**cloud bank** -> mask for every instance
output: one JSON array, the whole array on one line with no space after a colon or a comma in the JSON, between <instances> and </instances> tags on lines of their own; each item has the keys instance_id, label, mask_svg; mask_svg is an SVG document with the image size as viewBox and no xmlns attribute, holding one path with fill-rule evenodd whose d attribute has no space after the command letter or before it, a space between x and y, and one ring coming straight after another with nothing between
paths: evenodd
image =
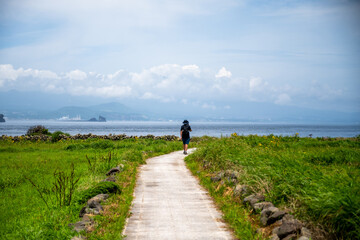
<instances>
[{"instance_id":1,"label":"cloud bank","mask_svg":"<svg viewBox=\"0 0 360 240\"><path fill-rule=\"evenodd\" d=\"M316 103L325 105L343 98L346 93L346 89L334 89L326 85L314 82L309 86L301 88L290 85L277 85L258 77L245 78L233 76L231 72L224 67L215 72L208 69L202 69L196 65L189 65L167 64L156 66L137 72L132 72L125 70L119 70L114 73L107 74L92 72L84 72L78 69L63 73L57 73L47 70L16 68L9 64L0 65L0 91L7 91L13 89L21 91L38 91L70 94L76 96L94 96L106 98L116 98L120 100L129 99L155 100L163 102L170 102L195 103L205 109L214 110L218 107L214 102L224 102L235 103L240 101L263 102L270 102L280 105L291 105L300 106L298 102L306 102L310 105Z\"/></svg>"}]
</instances>

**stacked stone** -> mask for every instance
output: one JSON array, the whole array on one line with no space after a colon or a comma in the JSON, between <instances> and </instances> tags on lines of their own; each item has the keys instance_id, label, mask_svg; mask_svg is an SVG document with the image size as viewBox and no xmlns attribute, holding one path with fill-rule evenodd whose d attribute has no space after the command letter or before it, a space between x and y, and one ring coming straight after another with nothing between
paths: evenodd
<instances>
[{"instance_id":1,"label":"stacked stone","mask_svg":"<svg viewBox=\"0 0 360 240\"><path fill-rule=\"evenodd\" d=\"M90 133L88 134L77 134L72 136L64 135L66 134L61 134L58 136L60 141L61 140L78 140L97 139L114 140L135 139L152 139L156 140L175 141L180 139L177 136L173 135L158 136L150 135L151 134L144 136L128 136L124 134L115 135L111 134L107 135L95 135ZM13 136L2 135L0 140L6 140L10 139L14 141L15 142L17 142L21 140L38 141L50 141L52 140L52 136L44 135L38 135L26 136L28 135L20 136Z\"/></svg>"},{"instance_id":2,"label":"stacked stone","mask_svg":"<svg viewBox=\"0 0 360 240\"><path fill-rule=\"evenodd\" d=\"M266 227L269 226L274 227L272 233L271 240L291 240L289 239L306 240L311 239L311 233L309 229L305 228L303 223L296 219L291 215L275 207L273 203L266 201L264 196L260 193L250 194L250 188L245 185L238 184L239 172L231 170L227 170L225 171L220 171L210 179L214 182L220 182L224 183L224 181L230 182L234 184L233 195L242 199L244 204L250 206L255 212L260 213L260 222L262 227ZM203 163L204 168L208 168L211 164L205 160ZM258 233L262 231L261 229L258 229Z\"/></svg>"},{"instance_id":3,"label":"stacked stone","mask_svg":"<svg viewBox=\"0 0 360 240\"><path fill-rule=\"evenodd\" d=\"M96 226L96 222L92 219L97 215L101 215L103 211L103 207L100 203L104 202L109 198L109 194L99 194L87 201L87 204L80 210L79 217L83 219L73 224L74 223L69 224L69 227L73 228L74 231L79 232L84 231L89 232L93 231ZM114 182L116 181L115 176L123 171L125 165L121 164L116 167L109 170L106 175L109 176L102 181L109 181ZM79 235L72 238L71 240L87 239L83 236Z\"/></svg>"}]
</instances>

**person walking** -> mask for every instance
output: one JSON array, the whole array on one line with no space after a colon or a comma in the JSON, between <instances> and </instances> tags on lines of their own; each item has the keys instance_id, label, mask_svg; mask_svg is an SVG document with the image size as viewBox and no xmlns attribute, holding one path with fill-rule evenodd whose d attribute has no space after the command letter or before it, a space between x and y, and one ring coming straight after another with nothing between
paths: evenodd
<instances>
[{"instance_id":1,"label":"person walking","mask_svg":"<svg viewBox=\"0 0 360 240\"><path fill-rule=\"evenodd\" d=\"M192 130L189 124L189 122L188 120L184 120L180 130L180 138L183 142L183 146L184 152L182 152L186 155L187 153L188 145L190 141L190 133Z\"/></svg>"}]
</instances>

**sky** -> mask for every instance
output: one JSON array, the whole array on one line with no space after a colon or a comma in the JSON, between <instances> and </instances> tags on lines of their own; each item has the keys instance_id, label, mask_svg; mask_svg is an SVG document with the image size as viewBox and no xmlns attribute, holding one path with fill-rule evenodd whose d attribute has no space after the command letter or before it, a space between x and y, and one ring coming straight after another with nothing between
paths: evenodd
<instances>
[{"instance_id":1,"label":"sky","mask_svg":"<svg viewBox=\"0 0 360 240\"><path fill-rule=\"evenodd\" d=\"M40 0L0 0L0 93L12 90L31 91L78 96L95 96L114 99L124 103L131 100L153 100L165 103L181 103L185 105L195 105L207 110L228 109L239 103L253 102L316 109L349 112L360 112L360 1L340 0L191 0L105 0L101 1L85 0L64 0L60 1Z\"/></svg>"}]
</instances>

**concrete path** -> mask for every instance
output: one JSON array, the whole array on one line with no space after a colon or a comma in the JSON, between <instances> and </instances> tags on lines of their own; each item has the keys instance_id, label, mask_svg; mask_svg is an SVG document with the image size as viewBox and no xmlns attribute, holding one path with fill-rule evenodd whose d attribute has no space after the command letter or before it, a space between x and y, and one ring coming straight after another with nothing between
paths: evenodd
<instances>
[{"instance_id":1,"label":"concrete path","mask_svg":"<svg viewBox=\"0 0 360 240\"><path fill-rule=\"evenodd\" d=\"M205 190L199 185L197 180L185 166L183 153L180 151L169 154L153 158L147 160L147 164L141 166L135 190L135 197L131 210L132 214L128 221L123 233L128 240L135 239L154 239L159 240L164 239L168 240L179 239L202 239L206 240L213 239L234 239L233 235L227 228L221 218L221 214L215 207L211 198Z\"/></svg>"}]
</instances>

